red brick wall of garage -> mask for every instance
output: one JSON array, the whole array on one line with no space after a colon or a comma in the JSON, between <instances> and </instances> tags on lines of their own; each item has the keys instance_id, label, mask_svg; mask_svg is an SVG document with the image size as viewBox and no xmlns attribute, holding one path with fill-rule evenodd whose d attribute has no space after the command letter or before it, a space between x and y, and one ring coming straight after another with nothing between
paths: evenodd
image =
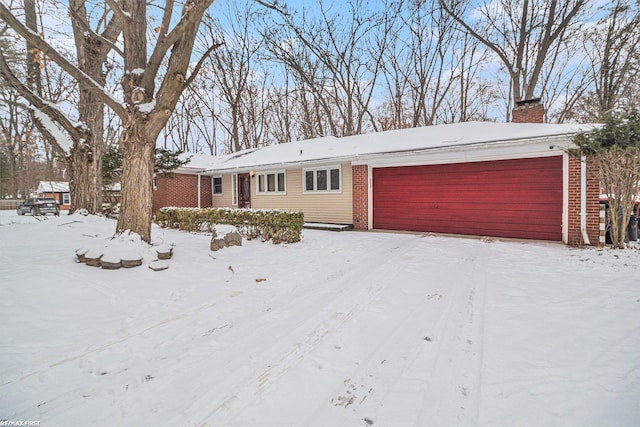
<instances>
[{"instance_id":1,"label":"red brick wall of garage","mask_svg":"<svg viewBox=\"0 0 640 427\"><path fill-rule=\"evenodd\" d=\"M156 186L153 193L153 211L155 212L160 208L169 206L184 207L198 207L198 175L174 174L167 176L158 175L156 178ZM212 207L212 190L211 177L207 176L200 176L201 184L200 207Z\"/></svg>"},{"instance_id":2,"label":"red brick wall of garage","mask_svg":"<svg viewBox=\"0 0 640 427\"><path fill-rule=\"evenodd\" d=\"M580 225L581 186L580 159L572 156L569 157L568 178L568 228L567 244L574 246L581 246L585 243L581 232ZM599 199L600 189L597 166L592 162L587 162L587 204L586 229L591 246L599 246Z\"/></svg>"},{"instance_id":3,"label":"red brick wall of garage","mask_svg":"<svg viewBox=\"0 0 640 427\"><path fill-rule=\"evenodd\" d=\"M352 167L353 206L353 228L359 230L367 230L369 225L368 224L368 165L356 165Z\"/></svg>"}]
</instances>

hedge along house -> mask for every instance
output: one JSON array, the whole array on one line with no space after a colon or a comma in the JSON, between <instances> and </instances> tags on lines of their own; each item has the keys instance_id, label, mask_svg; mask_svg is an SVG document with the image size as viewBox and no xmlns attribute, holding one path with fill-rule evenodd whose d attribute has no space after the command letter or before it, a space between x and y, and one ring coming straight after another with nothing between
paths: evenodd
<instances>
[{"instance_id":1,"label":"hedge along house","mask_svg":"<svg viewBox=\"0 0 640 427\"><path fill-rule=\"evenodd\" d=\"M297 210L304 212L306 222L315 222L352 225L356 229L399 230L560 241L573 245L598 242L599 232L598 196L599 186L595 168L565 153L575 132L589 130L592 126L518 123L468 122L406 129L340 138L329 137L264 147L218 157L193 155L190 163L178 170L173 178L158 177L153 209L169 206L255 208Z\"/></svg>"},{"instance_id":2,"label":"hedge along house","mask_svg":"<svg viewBox=\"0 0 640 427\"><path fill-rule=\"evenodd\" d=\"M40 181L37 190L37 195L40 197L46 197L55 198L60 206L60 210L69 210L71 203L69 184L68 182L44 181Z\"/></svg>"}]
</instances>

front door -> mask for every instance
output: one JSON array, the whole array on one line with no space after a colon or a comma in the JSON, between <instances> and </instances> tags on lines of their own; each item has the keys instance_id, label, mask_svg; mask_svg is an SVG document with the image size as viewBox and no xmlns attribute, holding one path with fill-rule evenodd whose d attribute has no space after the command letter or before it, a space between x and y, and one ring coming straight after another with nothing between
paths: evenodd
<instances>
[{"instance_id":1,"label":"front door","mask_svg":"<svg viewBox=\"0 0 640 427\"><path fill-rule=\"evenodd\" d=\"M246 174L238 174L238 208L251 208L251 203L250 176L247 172Z\"/></svg>"}]
</instances>

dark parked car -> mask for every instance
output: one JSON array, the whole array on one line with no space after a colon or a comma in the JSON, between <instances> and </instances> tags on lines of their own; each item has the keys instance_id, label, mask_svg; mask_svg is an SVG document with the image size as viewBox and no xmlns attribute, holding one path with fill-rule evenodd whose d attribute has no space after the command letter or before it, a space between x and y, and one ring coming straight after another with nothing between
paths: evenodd
<instances>
[{"instance_id":1,"label":"dark parked car","mask_svg":"<svg viewBox=\"0 0 640 427\"><path fill-rule=\"evenodd\" d=\"M24 200L18 207L16 212L20 215L23 215L29 213L34 216L39 215L45 215L49 213L56 215L60 215L60 208L58 203L56 199L52 198L32 198Z\"/></svg>"}]
</instances>

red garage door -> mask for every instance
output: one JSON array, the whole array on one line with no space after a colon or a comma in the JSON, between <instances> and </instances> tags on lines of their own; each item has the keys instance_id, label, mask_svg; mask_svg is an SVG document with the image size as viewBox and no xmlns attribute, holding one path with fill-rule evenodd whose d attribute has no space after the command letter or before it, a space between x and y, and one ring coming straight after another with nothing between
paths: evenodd
<instances>
[{"instance_id":1,"label":"red garage door","mask_svg":"<svg viewBox=\"0 0 640 427\"><path fill-rule=\"evenodd\" d=\"M562 156L455 164L381 168L373 168L373 227L377 229L423 231L446 233L549 240L562 240L562 213L563 191Z\"/></svg>"}]
</instances>

